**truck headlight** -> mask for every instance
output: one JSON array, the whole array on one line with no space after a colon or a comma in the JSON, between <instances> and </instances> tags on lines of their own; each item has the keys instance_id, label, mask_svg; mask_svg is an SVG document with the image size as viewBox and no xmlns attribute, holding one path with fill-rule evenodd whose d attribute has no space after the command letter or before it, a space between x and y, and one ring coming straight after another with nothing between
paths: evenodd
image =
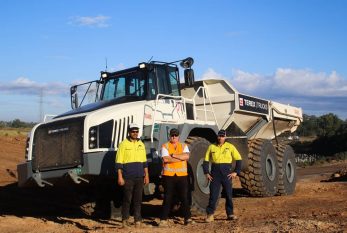
<instances>
[{"instance_id":1,"label":"truck headlight","mask_svg":"<svg viewBox=\"0 0 347 233\"><path fill-rule=\"evenodd\" d=\"M28 160L29 146L30 141L30 137L27 137L26 141L25 154L25 160Z\"/></svg>"},{"instance_id":2,"label":"truck headlight","mask_svg":"<svg viewBox=\"0 0 347 233\"><path fill-rule=\"evenodd\" d=\"M95 127L91 127L89 130L89 149L93 149L97 148L98 142L98 129L95 125Z\"/></svg>"}]
</instances>

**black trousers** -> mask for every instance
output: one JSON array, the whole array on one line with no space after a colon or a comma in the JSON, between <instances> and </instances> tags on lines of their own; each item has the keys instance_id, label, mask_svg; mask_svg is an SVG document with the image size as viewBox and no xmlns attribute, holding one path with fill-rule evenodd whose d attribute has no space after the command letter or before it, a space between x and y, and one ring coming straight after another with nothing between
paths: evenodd
<instances>
[{"instance_id":1,"label":"black trousers","mask_svg":"<svg viewBox=\"0 0 347 233\"><path fill-rule=\"evenodd\" d=\"M130 214L130 210L131 202L133 202L134 216L135 222L143 220L142 219L141 214L141 210L142 198L144 182L143 178L135 178L131 179L125 179L125 182L123 192L122 213L122 218L123 220L127 220L129 218Z\"/></svg>"},{"instance_id":2,"label":"black trousers","mask_svg":"<svg viewBox=\"0 0 347 233\"><path fill-rule=\"evenodd\" d=\"M182 208L184 215L184 219L187 220L191 218L191 214L190 209L188 197L188 191L189 185L188 180L188 176L178 176L174 175L176 176L163 176L164 192L163 210L161 220L166 220L167 219L170 212L174 196L177 195L182 204Z\"/></svg>"}]
</instances>

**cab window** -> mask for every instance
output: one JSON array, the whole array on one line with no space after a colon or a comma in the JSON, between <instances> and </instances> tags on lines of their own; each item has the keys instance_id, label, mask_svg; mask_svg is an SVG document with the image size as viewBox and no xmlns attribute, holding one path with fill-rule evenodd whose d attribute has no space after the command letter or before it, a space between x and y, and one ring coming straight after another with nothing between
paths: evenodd
<instances>
[{"instance_id":1,"label":"cab window","mask_svg":"<svg viewBox=\"0 0 347 233\"><path fill-rule=\"evenodd\" d=\"M176 71L172 71L170 72L169 73L169 78L171 90L171 94L175 96L179 96L180 95L179 88L179 82L177 80L177 73Z\"/></svg>"},{"instance_id":2,"label":"cab window","mask_svg":"<svg viewBox=\"0 0 347 233\"><path fill-rule=\"evenodd\" d=\"M177 68L168 66L158 66L156 70L157 78L158 89L158 93L163 94L178 96L180 95L179 88L179 82L177 74Z\"/></svg>"},{"instance_id":3,"label":"cab window","mask_svg":"<svg viewBox=\"0 0 347 233\"><path fill-rule=\"evenodd\" d=\"M126 96L134 96L139 98L140 99L144 99L146 93L145 80L142 74L138 72L133 72L124 75L120 75L116 77L108 79L104 85L103 100L108 100L120 98Z\"/></svg>"}]
</instances>

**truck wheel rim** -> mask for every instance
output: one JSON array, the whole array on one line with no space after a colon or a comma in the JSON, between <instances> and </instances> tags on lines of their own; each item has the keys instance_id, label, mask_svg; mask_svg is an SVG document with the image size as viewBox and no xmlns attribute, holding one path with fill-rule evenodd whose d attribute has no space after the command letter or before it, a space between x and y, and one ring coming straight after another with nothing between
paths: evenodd
<instances>
[{"instance_id":1,"label":"truck wheel rim","mask_svg":"<svg viewBox=\"0 0 347 233\"><path fill-rule=\"evenodd\" d=\"M269 180L274 181L275 177L276 170L275 169L275 164L273 158L272 159L271 155L267 155L266 160L266 164L265 166L266 170L266 174Z\"/></svg>"},{"instance_id":2,"label":"truck wheel rim","mask_svg":"<svg viewBox=\"0 0 347 233\"><path fill-rule=\"evenodd\" d=\"M210 192L209 187L209 183L210 183L207 179L204 173L203 172L202 165L204 160L202 157L197 164L196 172L196 176L197 184L200 190L205 194L209 194Z\"/></svg>"},{"instance_id":3,"label":"truck wheel rim","mask_svg":"<svg viewBox=\"0 0 347 233\"><path fill-rule=\"evenodd\" d=\"M286 164L286 174L287 180L290 182L288 183L292 183L294 179L294 174L293 165L289 159Z\"/></svg>"}]
</instances>

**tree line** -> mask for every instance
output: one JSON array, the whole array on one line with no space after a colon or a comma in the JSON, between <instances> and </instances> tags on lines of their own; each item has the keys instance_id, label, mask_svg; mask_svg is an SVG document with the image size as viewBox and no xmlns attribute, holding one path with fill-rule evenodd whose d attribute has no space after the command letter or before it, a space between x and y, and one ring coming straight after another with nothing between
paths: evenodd
<instances>
[{"instance_id":1,"label":"tree line","mask_svg":"<svg viewBox=\"0 0 347 233\"><path fill-rule=\"evenodd\" d=\"M330 113L329 114L323 115L318 117L313 115L308 115L304 114L303 117L303 121L296 131L299 136L310 136L325 137L329 137L335 135L340 135L347 132L347 119L344 121L340 119L337 115Z\"/></svg>"},{"instance_id":2,"label":"tree line","mask_svg":"<svg viewBox=\"0 0 347 233\"><path fill-rule=\"evenodd\" d=\"M24 122L19 119L16 119L12 121L0 121L0 128L31 128L36 124L38 123L32 122Z\"/></svg>"},{"instance_id":3,"label":"tree line","mask_svg":"<svg viewBox=\"0 0 347 233\"><path fill-rule=\"evenodd\" d=\"M345 155L347 152L347 120L342 120L335 114L330 113L317 117L318 116L303 115L304 119L302 123L297 130L297 134L302 137L303 136L315 136L316 138L313 142L309 142L305 143L298 142L293 145L294 148L297 153L308 153L320 155L325 156L329 156L336 155L341 153Z\"/></svg>"}]
</instances>

